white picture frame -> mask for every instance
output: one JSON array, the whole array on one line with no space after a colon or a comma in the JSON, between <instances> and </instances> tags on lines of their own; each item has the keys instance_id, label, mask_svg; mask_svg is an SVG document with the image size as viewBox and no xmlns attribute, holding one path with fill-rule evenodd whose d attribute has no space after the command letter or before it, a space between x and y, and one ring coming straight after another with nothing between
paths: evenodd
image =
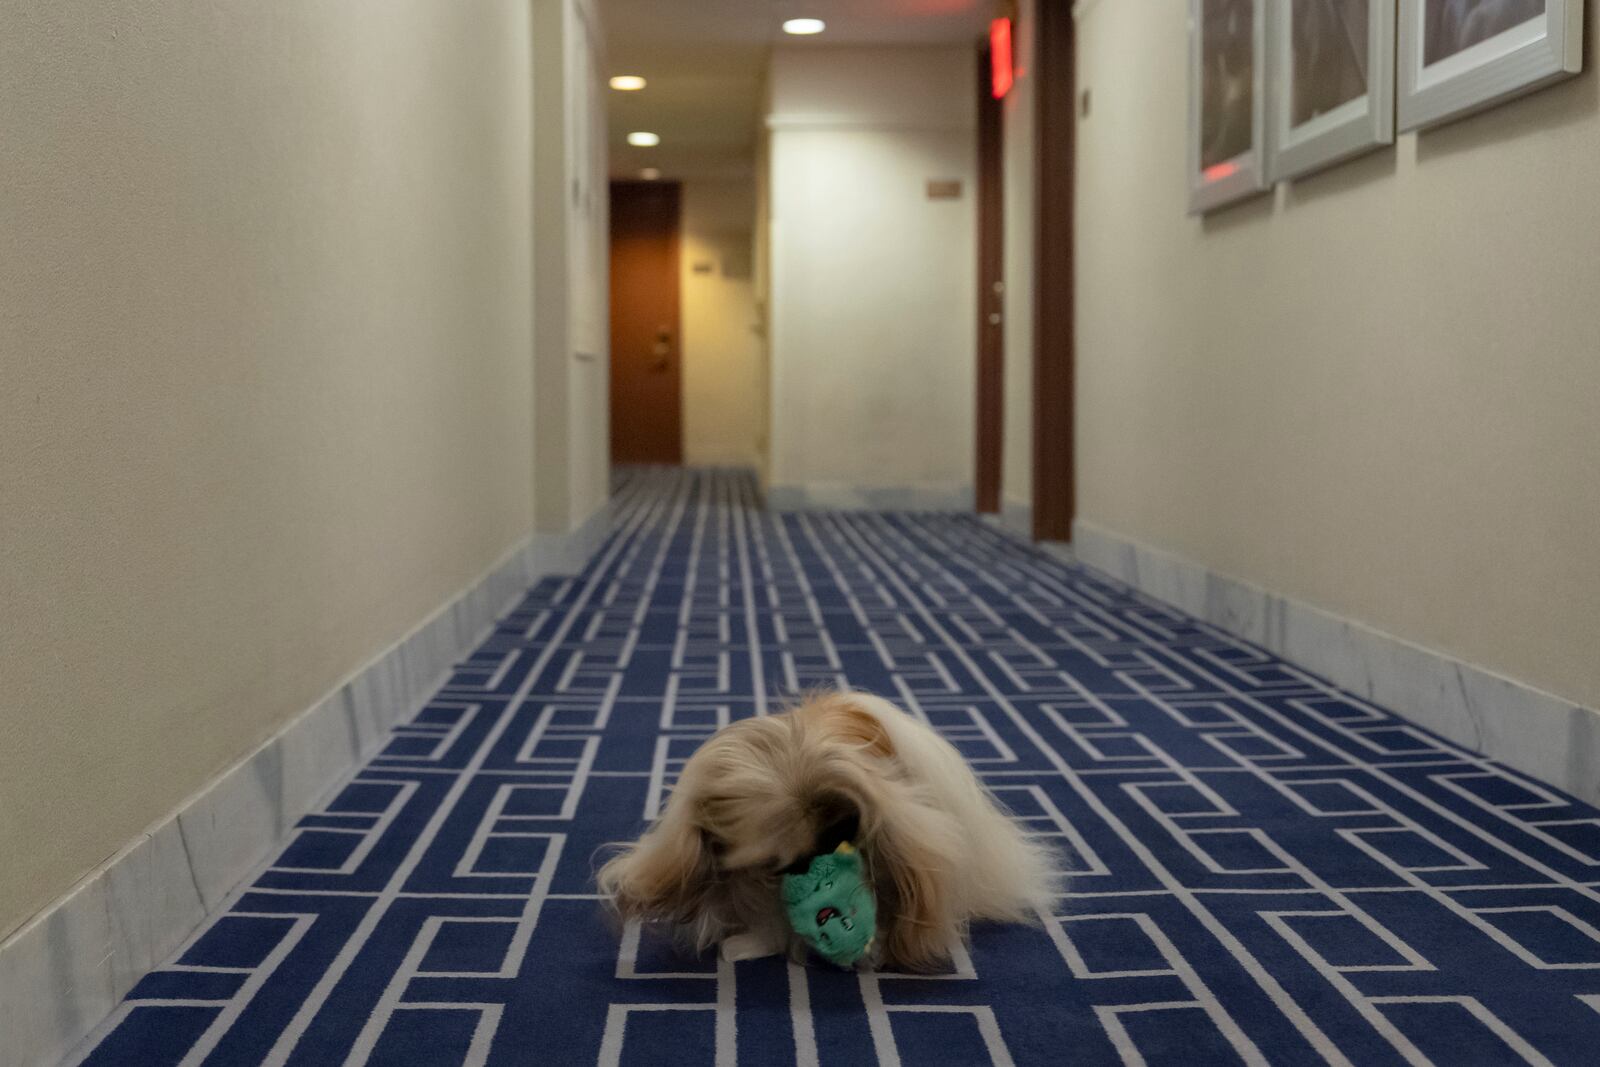
<instances>
[{"instance_id":1,"label":"white picture frame","mask_svg":"<svg viewBox=\"0 0 1600 1067\"><path fill-rule=\"evenodd\" d=\"M1395 142L1395 54L1396 0L1320 0L1321 7L1292 0L1269 0L1267 60L1268 92L1268 181L1293 180ZM1338 39L1326 42L1328 60L1321 70L1297 71L1296 33L1303 47L1309 34L1338 34ZM1329 102L1325 110L1316 106L1316 100L1299 101L1296 88L1306 88L1313 97L1319 89ZM1350 17L1357 2L1366 4L1364 35L1359 20ZM1364 93L1343 98L1357 78L1364 84ZM1296 25L1297 11L1309 23Z\"/></svg>"},{"instance_id":2,"label":"white picture frame","mask_svg":"<svg viewBox=\"0 0 1600 1067\"><path fill-rule=\"evenodd\" d=\"M1455 40L1469 42L1453 48L1454 41L1440 39L1460 25L1459 10L1487 0L1399 0L1398 57L1398 121L1401 132L1423 129L1454 120L1582 71L1583 33L1583 0L1543 0L1542 12L1488 36L1474 39L1463 32ZM1499 0L1514 11L1519 0ZM1532 9L1539 0L1520 0Z\"/></svg>"},{"instance_id":3,"label":"white picture frame","mask_svg":"<svg viewBox=\"0 0 1600 1067\"><path fill-rule=\"evenodd\" d=\"M1265 50L1268 0L1189 0L1189 62L1188 185L1190 214L1200 214L1269 190L1266 170L1265 129L1267 79ZM1227 77L1217 64L1222 55L1215 47L1208 49L1206 28L1209 15L1214 32L1220 16L1232 16L1235 22L1248 18L1249 71L1234 70L1231 74L1235 91L1249 85L1249 100L1241 106L1236 92L1226 138L1206 143L1206 134L1219 128L1218 116L1206 114L1207 58L1212 60L1210 78ZM1217 144L1238 149L1218 156Z\"/></svg>"}]
</instances>

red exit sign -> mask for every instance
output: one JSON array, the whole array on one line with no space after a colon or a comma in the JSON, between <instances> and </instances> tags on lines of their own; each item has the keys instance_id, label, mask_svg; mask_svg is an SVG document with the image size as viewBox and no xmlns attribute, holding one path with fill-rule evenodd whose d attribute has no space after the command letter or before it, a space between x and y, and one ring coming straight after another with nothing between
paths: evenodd
<instances>
[{"instance_id":1,"label":"red exit sign","mask_svg":"<svg viewBox=\"0 0 1600 1067\"><path fill-rule=\"evenodd\" d=\"M992 20L989 31L992 92L995 99L1002 99L1009 93L1014 81L1014 68L1012 34L1012 19L1004 17Z\"/></svg>"}]
</instances>

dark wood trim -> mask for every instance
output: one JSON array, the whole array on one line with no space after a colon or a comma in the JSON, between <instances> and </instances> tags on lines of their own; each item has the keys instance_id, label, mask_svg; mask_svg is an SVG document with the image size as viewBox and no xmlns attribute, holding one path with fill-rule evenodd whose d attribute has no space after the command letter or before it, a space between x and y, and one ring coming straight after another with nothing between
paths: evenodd
<instances>
[{"instance_id":1,"label":"dark wood trim","mask_svg":"<svg viewBox=\"0 0 1600 1067\"><path fill-rule=\"evenodd\" d=\"M1073 22L1070 3L1042 0L1036 6L1036 206L1033 468L1033 534L1039 540L1070 541L1075 510L1074 403L1074 195L1076 92Z\"/></svg>"},{"instance_id":2,"label":"dark wood trim","mask_svg":"<svg viewBox=\"0 0 1600 1067\"><path fill-rule=\"evenodd\" d=\"M978 176L977 185L978 251L975 503L977 512L994 514L1000 512L1003 456L1004 388L1004 323L1003 319L1004 245L1004 158L1002 101L994 99L991 89L990 50L986 44L978 48Z\"/></svg>"}]
</instances>

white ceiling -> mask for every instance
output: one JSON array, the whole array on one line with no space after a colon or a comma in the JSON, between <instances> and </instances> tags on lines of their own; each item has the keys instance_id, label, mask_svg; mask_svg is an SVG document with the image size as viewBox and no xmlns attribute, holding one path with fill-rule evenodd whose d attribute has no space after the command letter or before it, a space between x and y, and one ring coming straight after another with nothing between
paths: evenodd
<instances>
[{"instance_id":1,"label":"white ceiling","mask_svg":"<svg viewBox=\"0 0 1600 1067\"><path fill-rule=\"evenodd\" d=\"M641 92L608 92L612 176L634 178L642 167L657 166L666 178L744 177L752 173L762 82L770 49L776 42L799 47L862 44L931 44L975 41L983 32L996 0L600 0L606 36L608 75L628 73L646 76L650 85ZM824 18L828 30L812 38L783 35L780 23L795 16ZM626 145L627 132L644 129L661 135L662 145L647 150Z\"/></svg>"}]
</instances>

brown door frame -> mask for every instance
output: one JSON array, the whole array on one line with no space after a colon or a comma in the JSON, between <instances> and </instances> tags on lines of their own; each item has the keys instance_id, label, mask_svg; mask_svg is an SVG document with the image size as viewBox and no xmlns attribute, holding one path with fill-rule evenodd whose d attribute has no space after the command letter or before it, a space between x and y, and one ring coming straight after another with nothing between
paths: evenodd
<instances>
[{"instance_id":1,"label":"brown door frame","mask_svg":"<svg viewBox=\"0 0 1600 1067\"><path fill-rule=\"evenodd\" d=\"M612 265L610 272L611 397L611 450L616 462L643 462L679 465L683 462L684 438L682 380L682 296L681 292L682 190L680 182L613 180L609 183L610 229L607 252ZM656 335L650 375L660 374L667 389L647 410L632 412L635 423L648 417L658 420L657 449L638 455L639 439L629 437L628 419L618 417L624 375L619 372L619 360L630 359L637 363L645 353L637 348L625 352L619 330L623 328L624 307L628 294L622 291L623 275L616 267L619 236L625 238L628 226L658 221L631 209L632 204L648 205L652 200L661 201L672 218L667 256L671 265L665 277L651 286L655 294L667 300L672 310ZM662 231L646 228L646 236L653 237Z\"/></svg>"},{"instance_id":2,"label":"brown door frame","mask_svg":"<svg viewBox=\"0 0 1600 1067\"><path fill-rule=\"evenodd\" d=\"M978 48L978 158L977 203L978 222L977 367L975 440L976 448L975 504L978 513L1000 513L1004 438L1004 187L1003 102L994 98L991 89L991 49L985 42Z\"/></svg>"},{"instance_id":3,"label":"brown door frame","mask_svg":"<svg viewBox=\"0 0 1600 1067\"><path fill-rule=\"evenodd\" d=\"M1033 535L1036 540L1070 541L1076 505L1074 438L1074 199L1076 88L1073 21L1070 3L1042 0L1035 5L1036 153L1036 211L1033 458Z\"/></svg>"}]
</instances>

